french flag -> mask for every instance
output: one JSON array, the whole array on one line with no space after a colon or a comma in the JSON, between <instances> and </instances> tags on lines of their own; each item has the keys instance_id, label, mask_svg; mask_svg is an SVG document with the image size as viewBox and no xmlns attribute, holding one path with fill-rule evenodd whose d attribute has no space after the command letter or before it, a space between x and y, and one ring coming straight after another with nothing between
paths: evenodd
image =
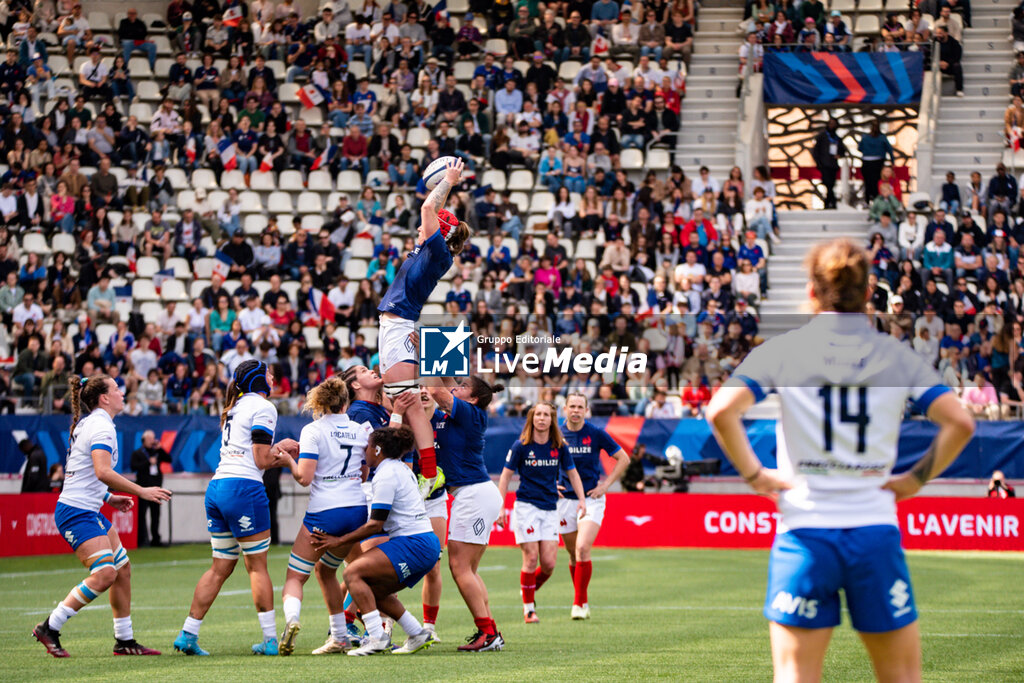
<instances>
[{"instance_id":1,"label":"french flag","mask_svg":"<svg viewBox=\"0 0 1024 683\"><path fill-rule=\"evenodd\" d=\"M338 149L336 145L332 144L328 144L327 148L315 159L310 168L310 170L316 170L329 164L333 159Z\"/></svg>"},{"instance_id":2,"label":"french flag","mask_svg":"<svg viewBox=\"0 0 1024 683\"><path fill-rule=\"evenodd\" d=\"M239 5L235 5L224 11L222 18L223 24L230 27L237 27L243 17L243 13L241 8Z\"/></svg>"},{"instance_id":3,"label":"french flag","mask_svg":"<svg viewBox=\"0 0 1024 683\"><path fill-rule=\"evenodd\" d=\"M232 258L224 253L223 251L217 250L214 255L213 273L218 275L222 278L226 280L230 274L230 269L234 262Z\"/></svg>"},{"instance_id":4,"label":"french flag","mask_svg":"<svg viewBox=\"0 0 1024 683\"><path fill-rule=\"evenodd\" d=\"M271 153L267 153L263 158L259 167L259 172L264 173L271 171L273 167L273 157Z\"/></svg>"},{"instance_id":5,"label":"french flag","mask_svg":"<svg viewBox=\"0 0 1024 683\"><path fill-rule=\"evenodd\" d=\"M189 137L185 146L185 154L190 164L194 164L197 156L197 149L195 137Z\"/></svg>"},{"instance_id":6,"label":"french flag","mask_svg":"<svg viewBox=\"0 0 1024 683\"><path fill-rule=\"evenodd\" d=\"M329 94L318 86L311 83L298 90L297 97L307 110L330 100Z\"/></svg>"},{"instance_id":7,"label":"french flag","mask_svg":"<svg viewBox=\"0 0 1024 683\"><path fill-rule=\"evenodd\" d=\"M312 312L303 313L303 324L308 325L319 326L329 321L334 321L335 310L334 306L324 292L315 288L311 288L308 296L311 306Z\"/></svg>"},{"instance_id":8,"label":"french flag","mask_svg":"<svg viewBox=\"0 0 1024 683\"><path fill-rule=\"evenodd\" d=\"M218 149L224 170L232 170L237 168L237 153L235 143L229 139L225 138L218 142Z\"/></svg>"}]
</instances>

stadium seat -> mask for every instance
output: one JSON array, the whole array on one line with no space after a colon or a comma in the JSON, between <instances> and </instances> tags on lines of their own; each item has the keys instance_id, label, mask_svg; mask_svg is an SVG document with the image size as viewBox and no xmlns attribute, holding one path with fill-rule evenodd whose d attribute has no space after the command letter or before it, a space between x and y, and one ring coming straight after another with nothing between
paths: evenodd
<instances>
[{"instance_id":1,"label":"stadium seat","mask_svg":"<svg viewBox=\"0 0 1024 683\"><path fill-rule=\"evenodd\" d=\"M444 305L447 295L451 289L451 285L449 282L439 281L428 297L427 301Z\"/></svg>"},{"instance_id":2,"label":"stadium seat","mask_svg":"<svg viewBox=\"0 0 1024 683\"><path fill-rule=\"evenodd\" d=\"M554 203L554 195L549 192L536 192L530 201L529 214L546 214L550 208Z\"/></svg>"},{"instance_id":3,"label":"stadium seat","mask_svg":"<svg viewBox=\"0 0 1024 683\"><path fill-rule=\"evenodd\" d=\"M157 83L152 80L139 81L137 88L137 95L140 100L147 102L157 102L162 100L163 96Z\"/></svg>"},{"instance_id":4,"label":"stadium seat","mask_svg":"<svg viewBox=\"0 0 1024 683\"><path fill-rule=\"evenodd\" d=\"M319 328L307 326L303 328L303 335L305 339L307 348L312 351L318 350L323 348L323 342L319 334Z\"/></svg>"},{"instance_id":5,"label":"stadium seat","mask_svg":"<svg viewBox=\"0 0 1024 683\"><path fill-rule=\"evenodd\" d=\"M560 65L558 71L558 77L564 79L567 83L571 83L576 77L582 66L580 62L566 60Z\"/></svg>"},{"instance_id":6,"label":"stadium seat","mask_svg":"<svg viewBox=\"0 0 1024 683\"><path fill-rule=\"evenodd\" d=\"M194 189L204 189L208 190L217 188L216 178L212 170L208 169L200 168L193 171L191 179L191 184Z\"/></svg>"},{"instance_id":7,"label":"stadium seat","mask_svg":"<svg viewBox=\"0 0 1024 683\"><path fill-rule=\"evenodd\" d=\"M166 168L165 175L174 190L178 191L183 190L189 187L189 181L183 169L171 167Z\"/></svg>"},{"instance_id":8,"label":"stadium seat","mask_svg":"<svg viewBox=\"0 0 1024 683\"><path fill-rule=\"evenodd\" d=\"M534 176L533 172L529 170L520 169L511 172L506 189L509 191L520 191L529 192L533 191L535 184Z\"/></svg>"},{"instance_id":9,"label":"stadium seat","mask_svg":"<svg viewBox=\"0 0 1024 683\"><path fill-rule=\"evenodd\" d=\"M346 327L337 327L332 337L337 340L342 347L351 346L351 331Z\"/></svg>"},{"instance_id":10,"label":"stadium seat","mask_svg":"<svg viewBox=\"0 0 1024 683\"><path fill-rule=\"evenodd\" d=\"M147 57L130 57L128 66L133 80L141 80L152 79L154 75L150 67Z\"/></svg>"},{"instance_id":11,"label":"stadium seat","mask_svg":"<svg viewBox=\"0 0 1024 683\"><path fill-rule=\"evenodd\" d=\"M445 311L443 304L439 303L427 303L423 305L422 316L428 318L438 318L444 315Z\"/></svg>"},{"instance_id":12,"label":"stadium seat","mask_svg":"<svg viewBox=\"0 0 1024 683\"><path fill-rule=\"evenodd\" d=\"M286 192L278 191L274 191L269 196L267 204L267 211L271 213L281 213L290 214L295 210L291 199L291 195Z\"/></svg>"},{"instance_id":13,"label":"stadium seat","mask_svg":"<svg viewBox=\"0 0 1024 683\"><path fill-rule=\"evenodd\" d=\"M366 260L351 258L346 264L344 270L344 275L349 279L353 281L359 281L365 279L367 274L368 264Z\"/></svg>"},{"instance_id":14,"label":"stadium seat","mask_svg":"<svg viewBox=\"0 0 1024 683\"><path fill-rule=\"evenodd\" d=\"M225 190L234 189L241 191L246 189L244 174L239 170L234 170L226 171L222 174L221 179L220 187ZM257 172L251 175L259 175Z\"/></svg>"},{"instance_id":15,"label":"stadium seat","mask_svg":"<svg viewBox=\"0 0 1024 683\"><path fill-rule=\"evenodd\" d=\"M346 170L339 173L337 180L337 189L341 192L353 192L358 193L363 189L361 177L358 171L350 170Z\"/></svg>"},{"instance_id":16,"label":"stadium seat","mask_svg":"<svg viewBox=\"0 0 1024 683\"><path fill-rule=\"evenodd\" d=\"M377 345L378 329L375 327L360 327L356 333L364 335L364 342L367 347L376 349Z\"/></svg>"},{"instance_id":17,"label":"stadium seat","mask_svg":"<svg viewBox=\"0 0 1024 683\"><path fill-rule=\"evenodd\" d=\"M200 297L202 292L206 287L210 286L211 282L209 279L197 279L191 283L189 287L190 299L194 299ZM211 275L212 273L212 265L211 267Z\"/></svg>"},{"instance_id":18,"label":"stadium seat","mask_svg":"<svg viewBox=\"0 0 1024 683\"><path fill-rule=\"evenodd\" d=\"M502 192L506 190L507 186L507 180L505 172L495 169L491 169L484 172L482 178L481 185L484 186L490 185L496 192Z\"/></svg>"},{"instance_id":19,"label":"stadium seat","mask_svg":"<svg viewBox=\"0 0 1024 683\"><path fill-rule=\"evenodd\" d=\"M366 63L360 60L353 60L349 62L349 71L357 80L368 76L368 72L365 64Z\"/></svg>"},{"instance_id":20,"label":"stadium seat","mask_svg":"<svg viewBox=\"0 0 1024 683\"><path fill-rule=\"evenodd\" d=\"M297 211L301 214L321 214L323 211L321 197L318 193L305 191L299 194L297 201Z\"/></svg>"},{"instance_id":21,"label":"stadium seat","mask_svg":"<svg viewBox=\"0 0 1024 683\"><path fill-rule=\"evenodd\" d=\"M431 138L430 132L427 128L417 127L413 127L408 131L405 142L414 148L426 148Z\"/></svg>"},{"instance_id":22,"label":"stadium seat","mask_svg":"<svg viewBox=\"0 0 1024 683\"><path fill-rule=\"evenodd\" d=\"M278 97L282 105L297 105L301 102L297 95L297 94L301 87L298 83L288 83L286 82L279 85L278 93Z\"/></svg>"},{"instance_id":23,"label":"stadium seat","mask_svg":"<svg viewBox=\"0 0 1024 683\"><path fill-rule=\"evenodd\" d=\"M859 36L872 36L880 33L880 23L877 15L871 15L859 14L856 21L854 33Z\"/></svg>"},{"instance_id":24,"label":"stadium seat","mask_svg":"<svg viewBox=\"0 0 1024 683\"><path fill-rule=\"evenodd\" d=\"M168 55L172 54L173 50L169 40L166 36L160 35L151 36L152 42L154 43L158 55Z\"/></svg>"},{"instance_id":25,"label":"stadium seat","mask_svg":"<svg viewBox=\"0 0 1024 683\"><path fill-rule=\"evenodd\" d=\"M307 214L302 216L301 223L301 227L309 233L313 233L318 232L324 223L324 218L322 214Z\"/></svg>"},{"instance_id":26,"label":"stadium seat","mask_svg":"<svg viewBox=\"0 0 1024 683\"><path fill-rule=\"evenodd\" d=\"M644 168L644 155L642 151L638 149L629 148L621 150L620 163L623 170L640 170Z\"/></svg>"},{"instance_id":27,"label":"stadium seat","mask_svg":"<svg viewBox=\"0 0 1024 683\"><path fill-rule=\"evenodd\" d=\"M195 196L195 191L190 189L180 190L177 194L175 202L180 211L189 208L196 209L197 203ZM112 224L116 224L112 216L111 218Z\"/></svg>"},{"instance_id":28,"label":"stadium seat","mask_svg":"<svg viewBox=\"0 0 1024 683\"><path fill-rule=\"evenodd\" d=\"M157 258L145 256L140 256L136 262L136 277L150 279L160 270L160 262Z\"/></svg>"},{"instance_id":29,"label":"stadium seat","mask_svg":"<svg viewBox=\"0 0 1024 683\"><path fill-rule=\"evenodd\" d=\"M67 59L64 55L58 55L50 54L47 64L54 72L55 76L60 76L70 71L70 65Z\"/></svg>"},{"instance_id":30,"label":"stadium seat","mask_svg":"<svg viewBox=\"0 0 1024 683\"><path fill-rule=\"evenodd\" d=\"M106 12L94 11L90 11L87 18L89 28L95 33L112 33L113 27L110 17Z\"/></svg>"},{"instance_id":31,"label":"stadium seat","mask_svg":"<svg viewBox=\"0 0 1024 683\"><path fill-rule=\"evenodd\" d=\"M654 148L647 151L645 163L645 168L658 171L664 171L670 169L670 156L668 150Z\"/></svg>"},{"instance_id":32,"label":"stadium seat","mask_svg":"<svg viewBox=\"0 0 1024 683\"><path fill-rule=\"evenodd\" d=\"M160 296L163 301L187 301L188 299L184 283L176 279L163 281L161 288Z\"/></svg>"},{"instance_id":33,"label":"stadium seat","mask_svg":"<svg viewBox=\"0 0 1024 683\"><path fill-rule=\"evenodd\" d=\"M198 279L207 280L211 278L213 273L215 263L215 259L208 257L204 258L199 258L192 262L192 268L194 276Z\"/></svg>"},{"instance_id":34,"label":"stadium seat","mask_svg":"<svg viewBox=\"0 0 1024 683\"><path fill-rule=\"evenodd\" d=\"M101 347L106 347L111 337L116 333L117 329L115 325L109 324L101 324L96 326L95 331L97 340Z\"/></svg>"},{"instance_id":35,"label":"stadium seat","mask_svg":"<svg viewBox=\"0 0 1024 683\"><path fill-rule=\"evenodd\" d=\"M323 112L318 106L310 109L302 109L299 114L299 118L307 123L308 127L317 129L324 123Z\"/></svg>"},{"instance_id":36,"label":"stadium seat","mask_svg":"<svg viewBox=\"0 0 1024 683\"><path fill-rule=\"evenodd\" d=\"M856 0L831 0L829 7L830 10L837 10L843 13L853 13L856 8Z\"/></svg>"},{"instance_id":37,"label":"stadium seat","mask_svg":"<svg viewBox=\"0 0 1024 683\"><path fill-rule=\"evenodd\" d=\"M53 253L64 253L68 255L73 255L77 248L77 243L75 237L71 234L59 232L53 236L51 243L51 249Z\"/></svg>"},{"instance_id":38,"label":"stadium seat","mask_svg":"<svg viewBox=\"0 0 1024 683\"><path fill-rule=\"evenodd\" d=\"M330 172L323 170L317 170L309 173L307 180L307 189L311 191L324 192L330 192L333 190Z\"/></svg>"},{"instance_id":39,"label":"stadium seat","mask_svg":"<svg viewBox=\"0 0 1024 683\"><path fill-rule=\"evenodd\" d=\"M257 192L247 190L239 193L240 211L243 214L262 213L263 208L260 196Z\"/></svg>"},{"instance_id":40,"label":"stadium seat","mask_svg":"<svg viewBox=\"0 0 1024 683\"><path fill-rule=\"evenodd\" d=\"M396 198L400 196L404 199L406 207L410 207L410 201L408 196L403 193L393 191L388 193L385 202L385 211L389 211L396 206Z\"/></svg>"},{"instance_id":41,"label":"stadium seat","mask_svg":"<svg viewBox=\"0 0 1024 683\"><path fill-rule=\"evenodd\" d=\"M129 115L134 116L138 119L139 123L145 126L149 125L152 119L153 115L152 109L150 105L144 102L135 102L130 105L129 110Z\"/></svg>"},{"instance_id":42,"label":"stadium seat","mask_svg":"<svg viewBox=\"0 0 1024 683\"><path fill-rule=\"evenodd\" d=\"M286 72L286 66L284 62L280 60L267 60L266 65L273 73L279 84L285 82Z\"/></svg>"},{"instance_id":43,"label":"stadium seat","mask_svg":"<svg viewBox=\"0 0 1024 683\"><path fill-rule=\"evenodd\" d=\"M249 189L253 192L272 192L279 188L275 180L273 172L269 172L263 173L258 172L250 174Z\"/></svg>"},{"instance_id":44,"label":"stadium seat","mask_svg":"<svg viewBox=\"0 0 1024 683\"><path fill-rule=\"evenodd\" d=\"M351 257L361 259L373 259L374 243L372 239L361 238L357 238L352 240L349 246L349 250Z\"/></svg>"},{"instance_id":45,"label":"stadium seat","mask_svg":"<svg viewBox=\"0 0 1024 683\"><path fill-rule=\"evenodd\" d=\"M507 42L503 39L489 39L485 41L485 47L484 45L485 52L493 54L498 57L504 57L508 52Z\"/></svg>"},{"instance_id":46,"label":"stadium seat","mask_svg":"<svg viewBox=\"0 0 1024 683\"><path fill-rule=\"evenodd\" d=\"M454 65L454 74L458 82L467 82L471 81L476 67L475 61L457 61Z\"/></svg>"},{"instance_id":47,"label":"stadium seat","mask_svg":"<svg viewBox=\"0 0 1024 683\"><path fill-rule=\"evenodd\" d=\"M386 189L388 187L390 180L388 173L382 170L377 170L368 172L366 179L366 186L382 189Z\"/></svg>"},{"instance_id":48,"label":"stadium seat","mask_svg":"<svg viewBox=\"0 0 1024 683\"><path fill-rule=\"evenodd\" d=\"M44 236L39 233L27 233L24 237L22 243L22 251L26 253L35 253L44 256L52 252Z\"/></svg>"},{"instance_id":49,"label":"stadium seat","mask_svg":"<svg viewBox=\"0 0 1024 683\"><path fill-rule=\"evenodd\" d=\"M160 299L151 280L138 277L132 283L132 297L136 302L149 301L157 301Z\"/></svg>"},{"instance_id":50,"label":"stadium seat","mask_svg":"<svg viewBox=\"0 0 1024 683\"><path fill-rule=\"evenodd\" d=\"M297 295L301 285L298 281L291 280L282 282L281 288L287 295L292 302L297 302Z\"/></svg>"},{"instance_id":51,"label":"stadium seat","mask_svg":"<svg viewBox=\"0 0 1024 683\"><path fill-rule=\"evenodd\" d=\"M861 13L874 12L879 13L883 11L883 4L882 0L858 0L858 12ZM909 6L904 3L903 10L908 10Z\"/></svg>"},{"instance_id":52,"label":"stadium seat","mask_svg":"<svg viewBox=\"0 0 1024 683\"><path fill-rule=\"evenodd\" d=\"M165 269L170 269L174 272L174 277L180 280L191 280L193 276L190 262L186 259L178 257L167 258L165 265Z\"/></svg>"},{"instance_id":53,"label":"stadium seat","mask_svg":"<svg viewBox=\"0 0 1024 683\"><path fill-rule=\"evenodd\" d=\"M139 307L139 312L145 321L156 321L163 311L163 304L156 302L142 302Z\"/></svg>"},{"instance_id":54,"label":"stadium seat","mask_svg":"<svg viewBox=\"0 0 1024 683\"><path fill-rule=\"evenodd\" d=\"M527 192L518 191L510 193L510 201L516 204L520 211L524 213L529 209L530 203L530 196Z\"/></svg>"},{"instance_id":55,"label":"stadium seat","mask_svg":"<svg viewBox=\"0 0 1024 683\"><path fill-rule=\"evenodd\" d=\"M596 243L594 239L588 238L580 238L577 242L575 252L575 258L592 261L596 259Z\"/></svg>"},{"instance_id":56,"label":"stadium seat","mask_svg":"<svg viewBox=\"0 0 1024 683\"><path fill-rule=\"evenodd\" d=\"M284 191L296 191L300 192L305 189L301 172L293 169L289 169L281 172L278 178L277 189Z\"/></svg>"},{"instance_id":57,"label":"stadium seat","mask_svg":"<svg viewBox=\"0 0 1024 683\"><path fill-rule=\"evenodd\" d=\"M268 224L268 220L266 216L259 214L248 214L243 221L243 229L246 234L252 236L259 235Z\"/></svg>"}]
</instances>

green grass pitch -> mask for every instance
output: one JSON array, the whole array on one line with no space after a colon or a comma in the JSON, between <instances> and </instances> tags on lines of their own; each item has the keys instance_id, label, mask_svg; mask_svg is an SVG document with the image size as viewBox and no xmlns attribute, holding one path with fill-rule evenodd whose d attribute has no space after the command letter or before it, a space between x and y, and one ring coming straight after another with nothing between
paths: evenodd
<instances>
[{"instance_id":1,"label":"green grass pitch","mask_svg":"<svg viewBox=\"0 0 1024 683\"><path fill-rule=\"evenodd\" d=\"M195 582L210 561L208 545L133 551L133 621L139 642L165 651L162 657L114 657L111 615L103 597L65 626L62 641L73 657L61 661L48 657L29 632L86 573L71 556L0 560L0 681L269 681L368 680L579 681L608 680L766 681L772 679L766 623L760 614L768 553L756 551L596 549L590 599L594 616L587 623L569 620L572 591L563 550L555 576L537 595L541 624L524 625L518 592L520 552L513 548L489 549L482 567L495 617L508 645L501 653L461 654L454 650L474 629L469 615L448 575L438 623L441 645L407 658L390 655L356 659L343 656L314 657L307 654L325 640L327 616L314 578L307 586L297 653L289 658L257 658L248 654L259 633L244 568L238 567L203 624L200 641L213 657L185 657L172 651L171 644L185 617ZM1024 554L912 553L909 558L921 618L926 681L1024 681ZM847 621L836 631L826 664L826 681L872 681L869 662ZM277 586L283 584L288 550L279 546L271 551L271 572ZM422 617L418 587L400 596L417 618ZM284 624L278 588L275 597L280 631Z\"/></svg>"}]
</instances>

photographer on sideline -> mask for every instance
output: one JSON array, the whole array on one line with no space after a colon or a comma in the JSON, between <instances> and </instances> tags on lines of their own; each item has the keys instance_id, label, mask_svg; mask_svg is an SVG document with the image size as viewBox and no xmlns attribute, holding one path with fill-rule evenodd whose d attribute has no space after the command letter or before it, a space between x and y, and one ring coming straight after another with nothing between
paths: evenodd
<instances>
[{"instance_id":1,"label":"photographer on sideline","mask_svg":"<svg viewBox=\"0 0 1024 683\"><path fill-rule=\"evenodd\" d=\"M988 488L987 494L989 498L1001 498L1003 499L1016 497L1015 489L1005 481L1004 474L999 469L993 472Z\"/></svg>"}]
</instances>

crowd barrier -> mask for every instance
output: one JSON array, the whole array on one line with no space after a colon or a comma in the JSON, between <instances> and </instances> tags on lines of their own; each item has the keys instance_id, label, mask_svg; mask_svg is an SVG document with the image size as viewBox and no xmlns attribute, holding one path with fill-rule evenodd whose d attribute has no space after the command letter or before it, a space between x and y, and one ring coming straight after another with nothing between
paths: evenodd
<instances>
[{"instance_id":1,"label":"crowd barrier","mask_svg":"<svg viewBox=\"0 0 1024 683\"><path fill-rule=\"evenodd\" d=\"M665 494L612 493L608 497L605 516L598 542L601 546L629 548L705 548L766 549L770 546L775 533L778 514L771 500L753 495ZM912 499L898 504L898 515L905 549L921 550L1024 551L1024 500L1007 499L929 497ZM69 549L52 522L57 496L48 494L0 495L0 556L18 556L66 553ZM105 506L103 511L114 523L126 548L135 548L136 511L118 513ZM491 539L492 546L514 546L515 542L511 529L495 527ZM510 494L505 506L511 512L514 495Z\"/></svg>"},{"instance_id":2,"label":"crowd barrier","mask_svg":"<svg viewBox=\"0 0 1024 683\"><path fill-rule=\"evenodd\" d=\"M148 416L144 417L118 417L115 422L118 432L120 459L116 468L120 472L130 471L129 462L131 452L140 446L143 431L152 429L172 458L174 472L211 473L218 464L221 435L218 418L209 416ZM592 422L606 429L630 453L638 442L644 444L649 452L661 457L669 446L676 446L687 460L722 459L722 475L737 474L723 455L705 420L647 419L640 417L593 418ZM1011 479L1024 478L1024 459L1017 456L1024 451L1024 421L979 422L976 435L956 462L944 473L944 477L986 479L999 468ZM0 473L18 473L25 462L16 445L20 439L30 437L43 448L50 464L63 462L67 448L69 416L0 416ZM485 460L490 473L499 475L508 449L521 432L524 419L492 417L489 423L485 448ZM923 454L937 431L935 426L925 421L909 420L902 425L896 471L904 471ZM766 466L775 466L775 420L752 420L747 422L747 432L755 452ZM280 417L275 437L298 439L302 427L310 421L305 417Z\"/></svg>"}]
</instances>

